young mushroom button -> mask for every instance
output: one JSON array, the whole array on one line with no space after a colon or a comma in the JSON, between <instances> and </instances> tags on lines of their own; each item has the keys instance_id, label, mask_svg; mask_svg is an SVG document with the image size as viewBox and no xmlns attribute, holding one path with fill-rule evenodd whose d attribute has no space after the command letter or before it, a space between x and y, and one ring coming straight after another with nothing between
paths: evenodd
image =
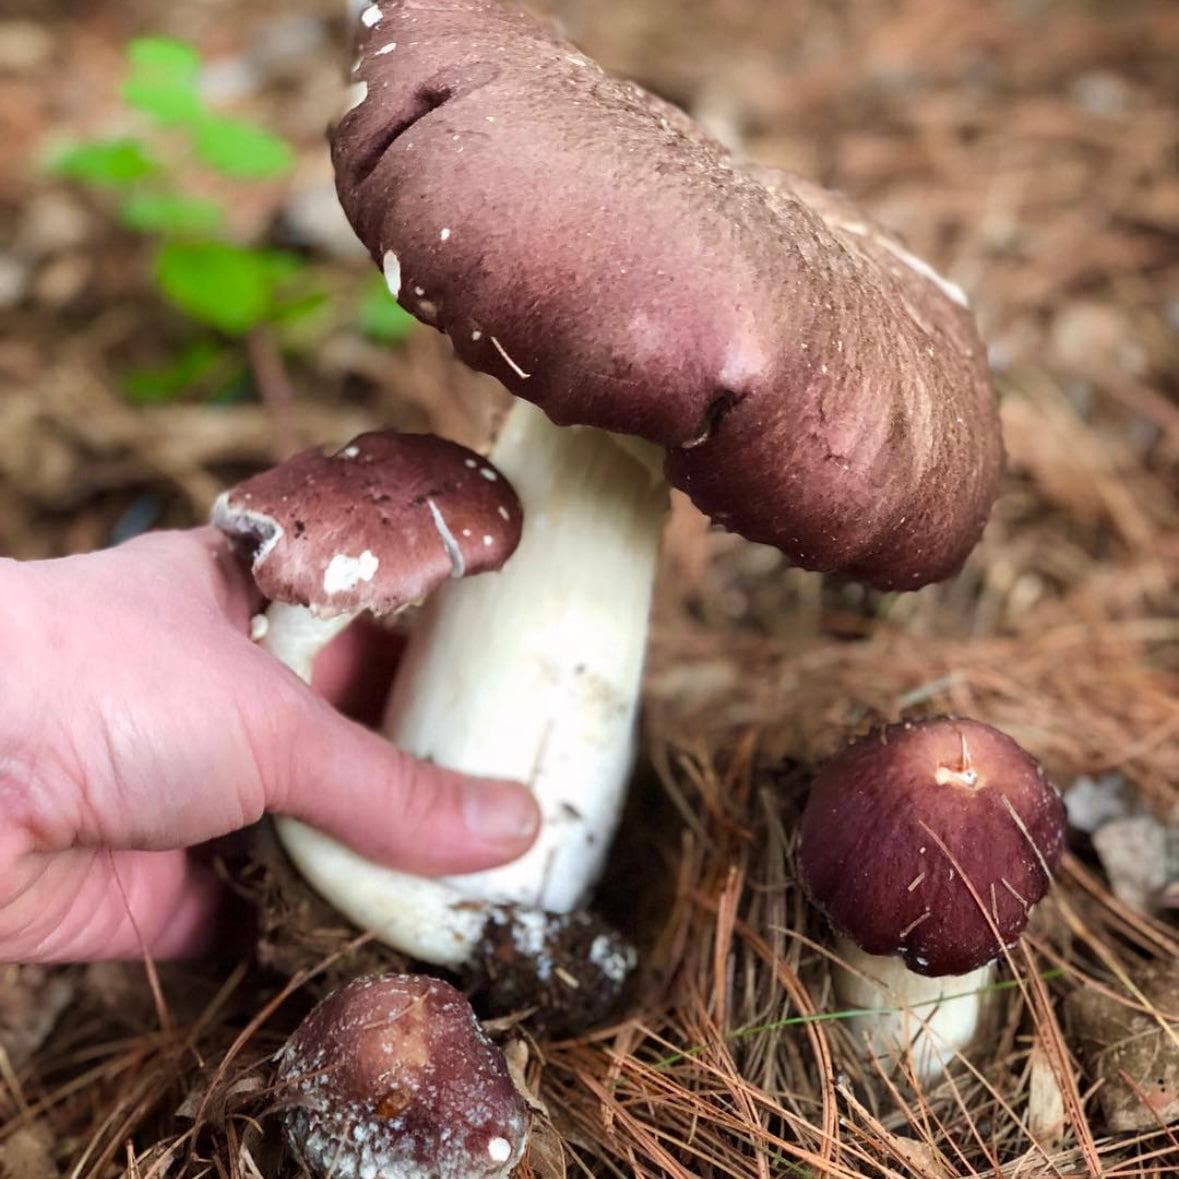
<instances>
[{"instance_id":1,"label":"young mushroom button","mask_svg":"<svg viewBox=\"0 0 1179 1179\"><path fill-rule=\"evenodd\" d=\"M832 759L817 775L801 822L799 850L800 877L809 896L841 937L839 953L849 969L836 970L836 993L849 1006L881 1009L880 1015L858 1021L874 1055L912 1050L918 1075L929 1081L976 1037L992 961L1020 938L1032 908L1049 890L1063 847L1066 820L1062 801L1035 761L1005 734L975 720L942 718L885 727L859 740Z\"/></svg>"},{"instance_id":2,"label":"young mushroom button","mask_svg":"<svg viewBox=\"0 0 1179 1179\"><path fill-rule=\"evenodd\" d=\"M254 579L261 593L272 603L265 622L264 644L308 681L316 653L361 612L388 616L420 601L446 580L498 569L516 549L522 530L522 510L512 486L484 459L464 447L435 436L386 430L361 435L331 454L311 449L222 493L214 507L212 520L251 561Z\"/></svg>"},{"instance_id":3,"label":"young mushroom button","mask_svg":"<svg viewBox=\"0 0 1179 1179\"><path fill-rule=\"evenodd\" d=\"M321 1002L300 1025L278 1056L277 1088L285 1110L286 1135L291 1148L316 1177L339 1179L497 1179L508 1176L522 1157L527 1144L530 1116L526 1103L513 1084L500 1051L485 1037L467 1001L453 987L439 980L419 976L385 975L356 979Z\"/></svg>"}]
</instances>

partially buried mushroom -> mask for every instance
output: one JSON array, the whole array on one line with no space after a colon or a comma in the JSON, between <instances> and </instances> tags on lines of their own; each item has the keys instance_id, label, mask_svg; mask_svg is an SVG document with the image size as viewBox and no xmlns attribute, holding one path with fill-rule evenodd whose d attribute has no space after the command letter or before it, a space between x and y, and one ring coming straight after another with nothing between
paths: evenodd
<instances>
[{"instance_id":1,"label":"partially buried mushroom","mask_svg":"<svg viewBox=\"0 0 1179 1179\"><path fill-rule=\"evenodd\" d=\"M402 306L445 333L467 365L495 376L519 397L490 454L514 483L527 510L526 532L510 565L497 578L447 587L426 606L391 700L386 729L399 746L453 768L531 782L545 823L532 851L511 865L454 881L468 895L562 911L580 905L603 865L631 765L652 584L670 482L725 528L776 546L802 567L846 573L881 587L907 590L954 573L976 541L987 517L1001 463L1001 441L983 350L963 295L844 200L794 176L739 163L678 110L601 68L522 11L483 0L380 0L362 11L354 106L332 134L339 199Z\"/></svg>"},{"instance_id":2,"label":"partially buried mushroom","mask_svg":"<svg viewBox=\"0 0 1179 1179\"><path fill-rule=\"evenodd\" d=\"M522 512L513 488L490 463L464 447L436 437L385 431L363 434L333 453L310 450L225 492L214 506L213 521L251 560L255 582L270 604L257 629L259 642L309 682L318 652L361 612L390 616L421 600L446 580L497 570L510 557L520 538ZM541 1006L583 1023L610 1004L633 963L633 951L614 932L587 912L547 913L529 904L496 904L455 889L445 881L394 874L398 887L389 889L385 872L328 836L296 820L278 816L275 824L288 853L311 884L347 916L409 954L495 986L500 1005Z\"/></svg>"},{"instance_id":3,"label":"partially buried mushroom","mask_svg":"<svg viewBox=\"0 0 1179 1179\"><path fill-rule=\"evenodd\" d=\"M982 1027L995 960L1020 938L1032 909L1049 889L1063 846L1066 822L1062 800L1036 761L1008 736L975 720L941 718L884 727L851 744L823 767L814 780L800 827L799 864L803 886L838 934L834 989L841 1004L864 1013L852 1022L868 1054L894 1066L907 1058L921 1081L936 1080L950 1060L974 1043Z\"/></svg>"},{"instance_id":4,"label":"partially buried mushroom","mask_svg":"<svg viewBox=\"0 0 1179 1179\"><path fill-rule=\"evenodd\" d=\"M530 1118L527 1104L514 1086L502 1054L483 1033L468 1002L453 987L439 980L409 975L375 975L355 980L322 1001L302 1023L278 1055L277 1092L284 1108L287 1139L293 1151L316 1176L376 1179L496 1179L509 1175L526 1150Z\"/></svg>"}]
</instances>

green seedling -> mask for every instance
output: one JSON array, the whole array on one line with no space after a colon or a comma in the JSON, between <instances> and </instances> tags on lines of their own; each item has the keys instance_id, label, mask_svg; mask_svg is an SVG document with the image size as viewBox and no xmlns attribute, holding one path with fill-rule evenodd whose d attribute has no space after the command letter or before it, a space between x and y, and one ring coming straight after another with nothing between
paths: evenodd
<instances>
[{"instance_id":1,"label":"green seedling","mask_svg":"<svg viewBox=\"0 0 1179 1179\"><path fill-rule=\"evenodd\" d=\"M143 124L143 133L88 141L59 151L49 165L55 173L112 195L122 226L153 239L153 277L160 295L206 333L161 367L128 373L124 383L128 397L139 402L167 401L198 388L214 397L240 385L245 363L237 341L255 331L288 327L310 320L327 302L305 260L287 251L231 241L227 206L194 191L212 176L243 184L277 180L290 170L294 154L288 142L255 124L210 110L200 90L201 58L194 48L178 40L152 37L134 40L127 48L128 75L121 88L122 99ZM414 323L379 283L365 286L356 298L357 328L382 343L400 343Z\"/></svg>"}]
</instances>

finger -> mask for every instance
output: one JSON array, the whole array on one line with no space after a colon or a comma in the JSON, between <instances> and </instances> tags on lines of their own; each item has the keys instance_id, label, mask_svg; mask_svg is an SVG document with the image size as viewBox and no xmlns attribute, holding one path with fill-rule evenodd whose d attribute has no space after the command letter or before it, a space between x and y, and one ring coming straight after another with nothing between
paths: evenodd
<instances>
[{"instance_id":1,"label":"finger","mask_svg":"<svg viewBox=\"0 0 1179 1179\"><path fill-rule=\"evenodd\" d=\"M369 858L409 872L428 875L478 871L519 857L531 844L539 827L539 812L532 794L518 784L462 775L410 757L379 736L314 700L305 721L290 730L285 744L269 743L268 750L286 749L282 763L262 775L275 789L268 808L293 816L327 832Z\"/></svg>"},{"instance_id":2,"label":"finger","mask_svg":"<svg viewBox=\"0 0 1179 1179\"><path fill-rule=\"evenodd\" d=\"M0 940L7 960L19 962L70 962L151 957L164 959L199 954L233 936L226 923L233 911L227 891L210 870L181 852L112 852L77 849L62 853L25 857L14 870L22 878L13 896L0 907Z\"/></svg>"}]
</instances>

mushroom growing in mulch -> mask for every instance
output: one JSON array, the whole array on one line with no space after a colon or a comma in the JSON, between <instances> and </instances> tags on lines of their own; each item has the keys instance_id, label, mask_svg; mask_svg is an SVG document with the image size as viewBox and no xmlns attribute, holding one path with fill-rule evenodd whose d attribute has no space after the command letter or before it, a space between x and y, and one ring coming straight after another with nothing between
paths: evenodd
<instances>
[{"instance_id":1,"label":"mushroom growing in mulch","mask_svg":"<svg viewBox=\"0 0 1179 1179\"><path fill-rule=\"evenodd\" d=\"M1063 802L1038 763L1008 736L980 722L952 717L885 726L851 744L823 767L814 780L800 826L799 865L803 887L837 933L836 996L846 1007L864 1012L852 1022L870 1057L881 1057L889 1068L908 1056L920 1081L936 1080L950 1060L971 1046L981 1030L996 958L1019 939L1034 907L1048 891L1063 848L1066 824Z\"/></svg>"},{"instance_id":2,"label":"mushroom growing in mulch","mask_svg":"<svg viewBox=\"0 0 1179 1179\"><path fill-rule=\"evenodd\" d=\"M409 975L375 975L354 980L322 1001L301 1024L279 1054L276 1084L285 1119L287 1139L292 1151L318 1177L384 1179L499 1179L510 1174L526 1149L530 1119L529 1108L512 1081L502 1054L483 1032L468 1002L457 990L441 980Z\"/></svg>"},{"instance_id":3,"label":"mushroom growing in mulch","mask_svg":"<svg viewBox=\"0 0 1179 1179\"><path fill-rule=\"evenodd\" d=\"M456 881L470 895L560 910L581 904L602 865L630 771L651 591L669 484L682 489L718 524L779 549L804 568L840 572L891 589L910 589L954 573L982 532L1001 464L1001 442L984 353L963 295L844 200L796 177L740 163L678 110L629 83L619 81L524 12L478 0L379 0L363 12L356 103L333 132L333 154L341 203L402 306L446 334L468 366L497 377L519 397L490 454L519 490L528 518L519 550L501 576L441 591L419 619L390 707L386 729L399 746L455 769L529 781L541 801L545 822L534 849L512 865Z\"/></svg>"},{"instance_id":4,"label":"mushroom growing in mulch","mask_svg":"<svg viewBox=\"0 0 1179 1179\"><path fill-rule=\"evenodd\" d=\"M255 582L270 604L257 629L259 642L309 682L317 653L361 613L391 616L422 599L444 581L496 570L513 553L521 532L521 508L512 487L491 464L464 447L430 435L402 434L389 430L362 435L330 455L312 449L241 483L218 498L212 520L251 560ZM634 960L633 951L613 930L585 911L547 913L532 905L474 900L443 881L399 874L392 889L374 865L337 841L293 818L278 816L275 827L291 859L318 892L357 923L420 960L494 982L501 1004L552 1008L577 1023L594 1019L613 1001Z\"/></svg>"}]
</instances>

